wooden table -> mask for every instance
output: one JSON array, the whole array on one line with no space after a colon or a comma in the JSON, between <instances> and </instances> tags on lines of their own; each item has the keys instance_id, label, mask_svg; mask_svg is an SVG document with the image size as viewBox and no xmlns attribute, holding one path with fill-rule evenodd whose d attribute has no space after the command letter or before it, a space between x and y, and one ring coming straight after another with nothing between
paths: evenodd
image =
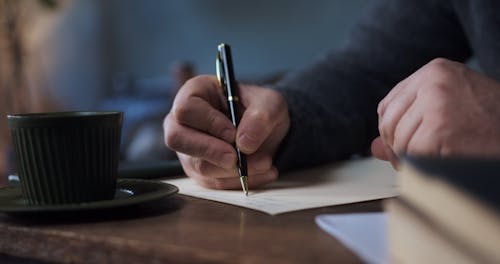
<instances>
[{"instance_id":1,"label":"wooden table","mask_svg":"<svg viewBox=\"0 0 500 264\"><path fill-rule=\"evenodd\" d=\"M14 219L0 214L0 253L45 261L53 261L71 263L360 263L359 259L334 238L323 231L315 224L314 217L319 214L330 213L361 212L381 211L381 202L377 201L307 210L272 216L256 211L216 202L180 195L176 195L169 198L137 206L108 211L42 217L27 219Z\"/></svg>"}]
</instances>

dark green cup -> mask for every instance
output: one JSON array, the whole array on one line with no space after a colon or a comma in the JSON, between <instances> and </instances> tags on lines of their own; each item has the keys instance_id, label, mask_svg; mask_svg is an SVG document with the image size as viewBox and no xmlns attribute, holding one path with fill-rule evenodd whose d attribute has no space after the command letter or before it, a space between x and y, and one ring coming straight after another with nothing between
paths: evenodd
<instances>
[{"instance_id":1,"label":"dark green cup","mask_svg":"<svg viewBox=\"0 0 500 264\"><path fill-rule=\"evenodd\" d=\"M119 159L119 150L123 113L119 112L54 112L52 113L13 114L7 116L17 160L17 166L22 192L29 204L38 205L51 205L79 203L113 199L117 180L117 171Z\"/></svg>"}]
</instances>

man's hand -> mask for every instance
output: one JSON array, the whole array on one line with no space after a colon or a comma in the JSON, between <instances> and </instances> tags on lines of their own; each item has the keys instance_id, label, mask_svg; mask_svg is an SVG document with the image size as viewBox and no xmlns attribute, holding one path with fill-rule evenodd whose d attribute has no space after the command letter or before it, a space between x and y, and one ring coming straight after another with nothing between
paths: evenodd
<instances>
[{"instance_id":1,"label":"man's hand","mask_svg":"<svg viewBox=\"0 0 500 264\"><path fill-rule=\"evenodd\" d=\"M471 155L487 157L500 156L500 83L476 72L459 63L443 59L435 59L401 82L380 102L378 108L380 137L372 141L372 152L378 158L391 161L395 166L397 162L397 156L403 154L440 156L461 155Z\"/></svg>"},{"instance_id":2,"label":"man's hand","mask_svg":"<svg viewBox=\"0 0 500 264\"><path fill-rule=\"evenodd\" d=\"M233 146L234 142L239 149L247 155L248 169L248 185L252 188L274 181L278 176L278 170L272 165L274 155L280 143L287 133L290 123L287 105L283 95L271 89L254 86L240 85L240 99L245 109L237 130L226 115L227 107L223 93L215 76L199 76L190 80L179 90L170 113L166 117L164 122L165 142L168 147L176 151L186 174L203 186L216 189L236 189L241 187L236 167L236 152Z\"/></svg>"}]
</instances>

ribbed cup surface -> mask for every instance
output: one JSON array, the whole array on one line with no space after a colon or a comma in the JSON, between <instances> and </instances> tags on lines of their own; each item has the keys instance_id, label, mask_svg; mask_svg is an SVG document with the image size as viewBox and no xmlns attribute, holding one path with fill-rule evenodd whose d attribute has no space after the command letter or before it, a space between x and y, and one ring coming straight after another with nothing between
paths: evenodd
<instances>
[{"instance_id":1,"label":"ribbed cup surface","mask_svg":"<svg viewBox=\"0 0 500 264\"><path fill-rule=\"evenodd\" d=\"M39 123L35 125L24 119L25 125L17 120L15 124L9 119L17 160L18 171L23 194L30 204L63 204L87 202L101 200L112 199L115 193L119 155L122 113L115 113L114 118L98 121L102 116L86 116L85 122L79 122L78 118L74 120L69 119L54 123L54 119L46 123ZM96 118L96 123L91 119Z\"/></svg>"}]
</instances>

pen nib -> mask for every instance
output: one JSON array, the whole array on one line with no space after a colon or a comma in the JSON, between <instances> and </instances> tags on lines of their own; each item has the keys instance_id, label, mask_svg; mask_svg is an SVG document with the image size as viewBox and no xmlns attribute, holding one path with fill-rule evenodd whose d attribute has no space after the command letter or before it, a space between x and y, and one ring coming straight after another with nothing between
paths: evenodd
<instances>
[{"instance_id":1,"label":"pen nib","mask_svg":"<svg viewBox=\"0 0 500 264\"><path fill-rule=\"evenodd\" d=\"M241 185L243 190L245 194L245 196L248 196L248 187L247 178L249 177L245 176L241 176L240 179Z\"/></svg>"}]
</instances>

